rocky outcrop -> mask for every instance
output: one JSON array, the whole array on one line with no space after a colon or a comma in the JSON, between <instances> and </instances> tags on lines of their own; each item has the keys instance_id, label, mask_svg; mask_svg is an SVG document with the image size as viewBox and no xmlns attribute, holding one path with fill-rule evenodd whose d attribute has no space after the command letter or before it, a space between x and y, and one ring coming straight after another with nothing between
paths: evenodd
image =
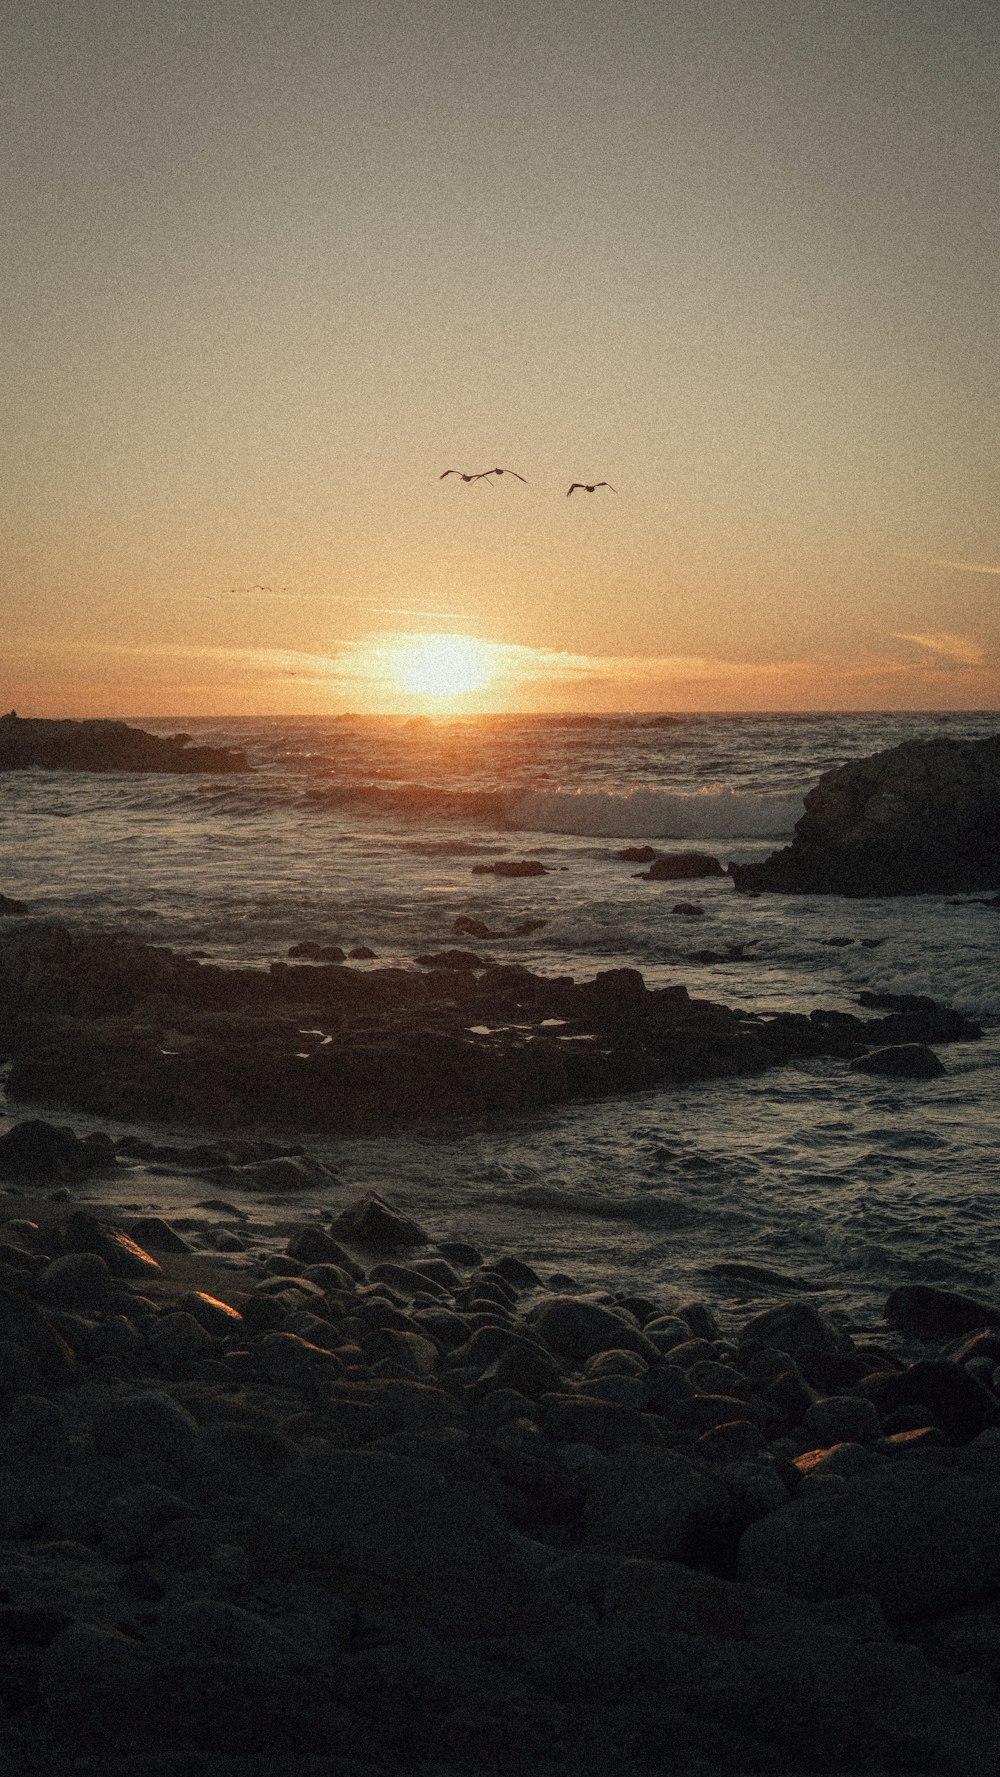
<instances>
[{"instance_id":1,"label":"rocky outcrop","mask_svg":"<svg viewBox=\"0 0 1000 1777\"><path fill-rule=\"evenodd\" d=\"M858 896L972 892L996 888L1000 882L1000 734L981 741L933 740L908 743L825 774L805 799L805 813L796 824L793 843L760 863L729 866L737 890Z\"/></svg>"},{"instance_id":2,"label":"rocky outcrop","mask_svg":"<svg viewBox=\"0 0 1000 1777\"><path fill-rule=\"evenodd\" d=\"M33 768L95 772L149 772L153 773L242 772L250 769L243 751L207 746L193 746L185 733L161 738L120 721L24 719L12 712L0 718L0 772Z\"/></svg>"},{"instance_id":3,"label":"rocky outcrop","mask_svg":"<svg viewBox=\"0 0 1000 1777\"><path fill-rule=\"evenodd\" d=\"M494 1119L576 1099L609 1096L667 1084L751 1074L799 1057L834 1056L847 1061L893 1045L937 1044L978 1038L979 1027L952 1011L924 1001L869 1018L838 1012L757 1014L690 997L682 985L649 989L637 970L608 970L583 983L537 975L519 965L498 966L469 951L424 958L424 968L350 967L344 964L275 962L270 968L224 968L143 943L126 934L75 933L53 922L23 921L0 929L0 1061L11 1061L6 1093L15 1104L48 1101L105 1116L234 1129L260 1126L354 1134L461 1118L487 1127Z\"/></svg>"}]
</instances>

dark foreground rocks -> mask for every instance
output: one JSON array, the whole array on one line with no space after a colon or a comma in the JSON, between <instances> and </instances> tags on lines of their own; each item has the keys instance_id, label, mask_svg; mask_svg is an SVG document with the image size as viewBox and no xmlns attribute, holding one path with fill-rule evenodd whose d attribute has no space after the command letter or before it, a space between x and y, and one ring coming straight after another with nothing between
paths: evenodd
<instances>
[{"instance_id":1,"label":"dark foreground rocks","mask_svg":"<svg viewBox=\"0 0 1000 1777\"><path fill-rule=\"evenodd\" d=\"M366 968L326 962L280 962L268 968L224 968L118 935L83 934L43 921L4 922L0 935L0 1060L12 1063L6 1091L15 1104L46 1100L105 1116L232 1128L264 1125L353 1133L454 1119L481 1123L568 1100L622 1093L672 1083L749 1074L801 1058L835 1056L847 1062L875 1051L976 1039L980 1028L949 1009L899 996L882 1016L868 1017L832 1011L761 1015L690 997L682 985L650 990L635 969L608 970L586 983L540 976L519 965L496 965L473 951L447 951L423 957L423 968ZM916 1066L910 1054L906 1070L923 1078L940 1066L935 1057Z\"/></svg>"},{"instance_id":2,"label":"dark foreground rocks","mask_svg":"<svg viewBox=\"0 0 1000 1777\"><path fill-rule=\"evenodd\" d=\"M127 1272L133 1233L80 1214L6 1223L0 1306L0 1739L9 1769L58 1777L153 1777L153 1773L366 1777L426 1770L440 1777L574 1777L904 1772L996 1777L1000 1734L1000 1398L982 1337L908 1365L886 1342L861 1344L808 1301L781 1302L724 1339L705 1303L554 1289L513 1253L488 1259L456 1242L429 1249L419 1227L389 1261L310 1222L241 1273L217 1268L206 1290L203 1261L180 1244ZM910 1387L910 1426L899 1432L879 1390L886 1378ZM959 1426L947 1405L972 1383L980 1409ZM345 1204L340 1229L366 1226Z\"/></svg>"},{"instance_id":3,"label":"dark foreground rocks","mask_svg":"<svg viewBox=\"0 0 1000 1777\"><path fill-rule=\"evenodd\" d=\"M1000 734L981 741L937 740L908 743L825 774L805 799L805 813L796 824L793 843L761 863L729 867L738 890L859 896L962 892L996 889L1000 881Z\"/></svg>"},{"instance_id":4,"label":"dark foreground rocks","mask_svg":"<svg viewBox=\"0 0 1000 1777\"><path fill-rule=\"evenodd\" d=\"M242 772L250 769L245 753L236 750L191 744L189 735L180 734L162 738L115 720L57 720L20 718L12 711L0 718L0 771L35 769L99 772Z\"/></svg>"}]
</instances>

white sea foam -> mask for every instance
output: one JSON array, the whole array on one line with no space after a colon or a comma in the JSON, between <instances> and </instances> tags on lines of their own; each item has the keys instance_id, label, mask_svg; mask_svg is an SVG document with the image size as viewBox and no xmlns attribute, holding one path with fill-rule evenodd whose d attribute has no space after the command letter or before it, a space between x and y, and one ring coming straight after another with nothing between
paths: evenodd
<instances>
[{"instance_id":1,"label":"white sea foam","mask_svg":"<svg viewBox=\"0 0 1000 1777\"><path fill-rule=\"evenodd\" d=\"M802 794L760 794L736 791L725 785L714 785L690 794L638 788L626 791L567 791L530 792L513 798L507 805L507 825L525 830L597 837L684 839L735 838L782 838L790 835L803 810Z\"/></svg>"}]
</instances>

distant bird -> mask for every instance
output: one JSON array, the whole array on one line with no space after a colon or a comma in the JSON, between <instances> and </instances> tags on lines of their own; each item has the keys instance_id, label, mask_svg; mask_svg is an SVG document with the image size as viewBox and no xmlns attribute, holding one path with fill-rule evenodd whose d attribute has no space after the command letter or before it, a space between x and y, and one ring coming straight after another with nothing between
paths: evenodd
<instances>
[{"instance_id":1,"label":"distant bird","mask_svg":"<svg viewBox=\"0 0 1000 1777\"><path fill-rule=\"evenodd\" d=\"M567 498L574 491L579 488L592 494L598 487L608 487L612 492L618 492L608 481L600 481L594 484L585 484L578 482L574 482L567 491Z\"/></svg>"},{"instance_id":2,"label":"distant bird","mask_svg":"<svg viewBox=\"0 0 1000 1777\"><path fill-rule=\"evenodd\" d=\"M498 467L481 473L483 478L487 477L491 475L501 476L506 473L513 476L526 484L526 478L514 471Z\"/></svg>"},{"instance_id":3,"label":"distant bird","mask_svg":"<svg viewBox=\"0 0 1000 1777\"><path fill-rule=\"evenodd\" d=\"M460 471L456 469L448 469L439 476L439 479L443 479L452 474L458 475L463 482L468 483L476 482L492 472L492 471L473 473L468 473Z\"/></svg>"}]
</instances>

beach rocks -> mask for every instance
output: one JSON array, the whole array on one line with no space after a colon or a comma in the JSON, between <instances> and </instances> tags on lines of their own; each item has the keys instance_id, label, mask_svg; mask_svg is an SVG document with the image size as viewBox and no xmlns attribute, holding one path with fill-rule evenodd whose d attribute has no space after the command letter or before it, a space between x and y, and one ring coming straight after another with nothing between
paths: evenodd
<instances>
[{"instance_id":1,"label":"beach rocks","mask_svg":"<svg viewBox=\"0 0 1000 1777\"><path fill-rule=\"evenodd\" d=\"M840 894L853 896L964 892L996 888L1000 877L1000 734L980 741L936 740L914 741L826 773L805 799L805 813L796 824L794 842L762 863L729 867L737 890Z\"/></svg>"},{"instance_id":2,"label":"beach rocks","mask_svg":"<svg viewBox=\"0 0 1000 1777\"><path fill-rule=\"evenodd\" d=\"M6 1224L39 1262L0 1305L0 1517L4 1596L0 1603L4 1748L18 1769L165 1777L180 1769L344 1770L362 1777L423 1767L461 1777L678 1769L718 1773L913 1770L993 1777L1000 1729L1000 1676L989 1615L1000 1584L1000 1442L989 1332L947 1355L869 1374L863 1350L811 1301L778 1301L726 1339L706 1303L685 1302L675 1317L638 1292L623 1300L554 1290L517 1253L489 1257L459 1241L406 1257L366 1250L361 1264L311 1222L286 1235L289 1249L206 1278L204 1253L171 1251L159 1276L115 1277L97 1251L62 1248L74 1210L60 1206L50 1226ZM915 1420L962 1410L945 1434L887 1432L908 1398ZM820 1392L802 1374L855 1366L866 1374ZM664 1356L651 1335L671 1323L674 1346Z\"/></svg>"}]
</instances>

